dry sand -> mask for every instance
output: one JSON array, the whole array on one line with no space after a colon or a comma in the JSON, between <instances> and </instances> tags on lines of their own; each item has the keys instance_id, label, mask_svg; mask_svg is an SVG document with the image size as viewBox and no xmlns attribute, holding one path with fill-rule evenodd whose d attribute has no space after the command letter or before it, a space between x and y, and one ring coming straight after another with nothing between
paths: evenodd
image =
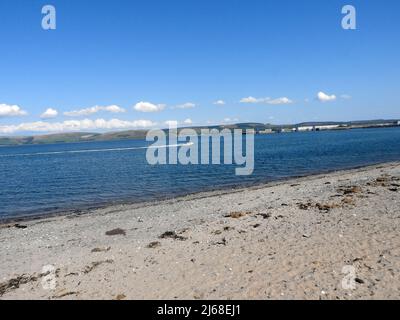
<instances>
[{"instance_id":1,"label":"dry sand","mask_svg":"<svg viewBox=\"0 0 400 320\"><path fill-rule=\"evenodd\" d=\"M92 211L88 214L53 217L0 226L0 299L275 299L375 299L400 297L400 163L392 163L376 166L297 179L279 183L238 190L198 194L160 202L137 205L121 205ZM49 273L42 267L52 265L55 271Z\"/></svg>"}]
</instances>

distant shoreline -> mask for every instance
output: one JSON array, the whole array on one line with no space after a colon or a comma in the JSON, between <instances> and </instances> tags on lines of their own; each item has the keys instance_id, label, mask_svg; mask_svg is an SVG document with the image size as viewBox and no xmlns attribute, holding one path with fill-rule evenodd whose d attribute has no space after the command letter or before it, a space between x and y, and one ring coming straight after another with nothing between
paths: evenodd
<instances>
[{"instance_id":1,"label":"distant shoreline","mask_svg":"<svg viewBox=\"0 0 400 320\"><path fill-rule=\"evenodd\" d=\"M234 129L249 130L257 135L277 133L320 131L351 130L358 129L365 129L388 128L400 127L400 120L391 119L389 120L371 120L343 122L308 122L296 124L284 125L278 125L258 123L240 123L225 125L202 126L192 127L179 127L178 130L189 128L199 132L203 129L215 129L219 130L228 129ZM145 139L148 130L128 130L122 131L101 133L95 132L75 132L59 133L40 135L10 136L0 136L0 147L15 146L40 145L68 143L95 142L136 140Z\"/></svg>"}]
</instances>

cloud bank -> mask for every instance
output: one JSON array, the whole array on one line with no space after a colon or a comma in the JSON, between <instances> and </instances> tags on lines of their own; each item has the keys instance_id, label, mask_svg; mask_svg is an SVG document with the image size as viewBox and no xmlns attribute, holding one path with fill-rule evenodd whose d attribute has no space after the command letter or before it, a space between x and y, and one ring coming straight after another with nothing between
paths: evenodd
<instances>
[{"instance_id":1,"label":"cloud bank","mask_svg":"<svg viewBox=\"0 0 400 320\"><path fill-rule=\"evenodd\" d=\"M275 105L290 104L294 102L290 99L286 97L282 97L274 99L268 98L270 97L261 98L257 98L250 96L249 97L243 98L239 101L242 103L257 104L266 104Z\"/></svg>"},{"instance_id":2,"label":"cloud bank","mask_svg":"<svg viewBox=\"0 0 400 320\"><path fill-rule=\"evenodd\" d=\"M4 117L21 116L27 115L27 112L23 110L17 105L0 104L0 117Z\"/></svg>"},{"instance_id":3,"label":"cloud bank","mask_svg":"<svg viewBox=\"0 0 400 320\"><path fill-rule=\"evenodd\" d=\"M127 121L116 119L107 120L101 119L92 120L90 119L85 119L83 120L69 120L61 122L48 122L42 121L23 123L16 125L10 125L0 126L0 134L11 134L19 132L66 132L88 130L115 130L124 129L147 128L153 127L157 124L149 120L143 120Z\"/></svg>"},{"instance_id":4,"label":"cloud bank","mask_svg":"<svg viewBox=\"0 0 400 320\"><path fill-rule=\"evenodd\" d=\"M113 113L122 113L126 111L126 110L116 105L112 105L108 106L94 106L94 107L77 110L66 112L64 112L64 115L71 117L75 117L86 116L97 113L100 111L105 111Z\"/></svg>"}]
</instances>

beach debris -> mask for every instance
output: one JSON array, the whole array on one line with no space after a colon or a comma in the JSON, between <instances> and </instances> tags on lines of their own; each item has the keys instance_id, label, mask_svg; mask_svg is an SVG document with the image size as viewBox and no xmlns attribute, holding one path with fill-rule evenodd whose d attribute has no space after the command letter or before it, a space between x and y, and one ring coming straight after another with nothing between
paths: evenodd
<instances>
[{"instance_id":1,"label":"beach debris","mask_svg":"<svg viewBox=\"0 0 400 320\"><path fill-rule=\"evenodd\" d=\"M183 241L188 239L187 238L177 234L175 231L167 231L165 232L159 236L159 238L164 239L170 239L179 240Z\"/></svg>"},{"instance_id":2,"label":"beach debris","mask_svg":"<svg viewBox=\"0 0 400 320\"><path fill-rule=\"evenodd\" d=\"M224 216L230 218L238 219L251 214L251 212L232 212Z\"/></svg>"},{"instance_id":3,"label":"beach debris","mask_svg":"<svg viewBox=\"0 0 400 320\"><path fill-rule=\"evenodd\" d=\"M106 252L110 250L112 248L109 246L107 247L102 247L104 248L97 247L91 250L92 253L101 252Z\"/></svg>"},{"instance_id":4,"label":"beach debris","mask_svg":"<svg viewBox=\"0 0 400 320\"><path fill-rule=\"evenodd\" d=\"M116 300L122 300L126 298L126 295L124 294L118 294L115 299Z\"/></svg>"},{"instance_id":5,"label":"beach debris","mask_svg":"<svg viewBox=\"0 0 400 320\"><path fill-rule=\"evenodd\" d=\"M226 226L222 229L225 231L229 231L234 229L234 227Z\"/></svg>"},{"instance_id":6,"label":"beach debris","mask_svg":"<svg viewBox=\"0 0 400 320\"><path fill-rule=\"evenodd\" d=\"M364 284L365 283L364 280L363 280L359 278L355 278L354 281L360 284Z\"/></svg>"},{"instance_id":7,"label":"beach debris","mask_svg":"<svg viewBox=\"0 0 400 320\"><path fill-rule=\"evenodd\" d=\"M211 243L214 245L222 245L226 246L227 242L226 238L225 237L221 239L221 241Z\"/></svg>"},{"instance_id":8,"label":"beach debris","mask_svg":"<svg viewBox=\"0 0 400 320\"><path fill-rule=\"evenodd\" d=\"M367 184L368 186L381 187L386 187L389 182L389 176L387 175L383 175L373 180L375 181L369 182ZM390 179L393 181L394 176Z\"/></svg>"},{"instance_id":9,"label":"beach debris","mask_svg":"<svg viewBox=\"0 0 400 320\"><path fill-rule=\"evenodd\" d=\"M66 273L65 277L73 276L77 276L80 274L76 272L71 272L67 274Z\"/></svg>"},{"instance_id":10,"label":"beach debris","mask_svg":"<svg viewBox=\"0 0 400 320\"><path fill-rule=\"evenodd\" d=\"M266 219L271 217L271 214L269 213L260 213L256 215L259 216L263 217L263 219Z\"/></svg>"},{"instance_id":11,"label":"beach debris","mask_svg":"<svg viewBox=\"0 0 400 320\"><path fill-rule=\"evenodd\" d=\"M78 293L79 292L70 291L66 291L65 289L63 290L62 290L60 294L53 296L53 298L61 298L72 295L77 295Z\"/></svg>"},{"instance_id":12,"label":"beach debris","mask_svg":"<svg viewBox=\"0 0 400 320\"><path fill-rule=\"evenodd\" d=\"M299 209L303 210L307 210L311 208L313 205L311 201L310 201L306 203L297 203L297 204L299 208Z\"/></svg>"},{"instance_id":13,"label":"beach debris","mask_svg":"<svg viewBox=\"0 0 400 320\"><path fill-rule=\"evenodd\" d=\"M115 228L117 229L110 230L104 233L108 236L120 235L124 235L124 236L126 235L126 231L120 228Z\"/></svg>"},{"instance_id":14,"label":"beach debris","mask_svg":"<svg viewBox=\"0 0 400 320\"><path fill-rule=\"evenodd\" d=\"M103 264L109 264L114 263L114 260L110 259L106 259L108 260L100 261L96 261L91 263L90 265L86 266L84 270L83 269L83 273L87 274L97 267Z\"/></svg>"},{"instance_id":15,"label":"beach debris","mask_svg":"<svg viewBox=\"0 0 400 320\"><path fill-rule=\"evenodd\" d=\"M28 227L26 225L16 224L15 223L14 227L20 229L25 229Z\"/></svg>"},{"instance_id":16,"label":"beach debris","mask_svg":"<svg viewBox=\"0 0 400 320\"><path fill-rule=\"evenodd\" d=\"M332 203L320 204L322 203L317 203L316 202L315 207L321 211L325 211L327 212L334 208L340 207L339 206L339 205Z\"/></svg>"},{"instance_id":17,"label":"beach debris","mask_svg":"<svg viewBox=\"0 0 400 320\"><path fill-rule=\"evenodd\" d=\"M255 228L257 228L262 225L258 223L256 224L255 224L251 227Z\"/></svg>"},{"instance_id":18,"label":"beach debris","mask_svg":"<svg viewBox=\"0 0 400 320\"><path fill-rule=\"evenodd\" d=\"M346 204L350 204L354 205L354 201L351 197L347 197L343 199L338 203L322 203L318 202L314 203L310 201L306 203L297 203L299 209L304 210L308 210L314 208L318 209L320 211L328 212L333 209L342 207Z\"/></svg>"},{"instance_id":19,"label":"beach debris","mask_svg":"<svg viewBox=\"0 0 400 320\"><path fill-rule=\"evenodd\" d=\"M22 285L37 281L41 278L47 275L49 273L42 273L38 275L29 275L23 274L2 283L0 283L0 296L1 296L7 292L13 290L17 289ZM56 276L58 276L60 270L58 268L56 271Z\"/></svg>"},{"instance_id":20,"label":"beach debris","mask_svg":"<svg viewBox=\"0 0 400 320\"><path fill-rule=\"evenodd\" d=\"M161 243L158 241L154 241L150 243L147 245L147 248L156 248L161 246Z\"/></svg>"},{"instance_id":21,"label":"beach debris","mask_svg":"<svg viewBox=\"0 0 400 320\"><path fill-rule=\"evenodd\" d=\"M365 258L363 257L357 257L353 259L353 262L356 262L361 261Z\"/></svg>"},{"instance_id":22,"label":"beach debris","mask_svg":"<svg viewBox=\"0 0 400 320\"><path fill-rule=\"evenodd\" d=\"M389 188L389 191L396 192L398 191L398 188Z\"/></svg>"},{"instance_id":23,"label":"beach debris","mask_svg":"<svg viewBox=\"0 0 400 320\"><path fill-rule=\"evenodd\" d=\"M22 274L15 278L13 278L5 282L1 283L0 284L0 296L1 296L7 292L12 290L17 289L22 285L32 282L37 281L38 277L37 276Z\"/></svg>"},{"instance_id":24,"label":"beach debris","mask_svg":"<svg viewBox=\"0 0 400 320\"><path fill-rule=\"evenodd\" d=\"M349 186L345 187L342 187L338 188L337 192L341 192L344 195L350 195L363 192L362 191L362 188L358 186Z\"/></svg>"}]
</instances>

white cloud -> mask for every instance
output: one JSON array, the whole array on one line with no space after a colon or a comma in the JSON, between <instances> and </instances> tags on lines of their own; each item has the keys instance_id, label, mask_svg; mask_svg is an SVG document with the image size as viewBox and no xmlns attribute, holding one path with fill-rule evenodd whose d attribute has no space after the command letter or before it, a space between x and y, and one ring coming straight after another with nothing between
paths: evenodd
<instances>
[{"instance_id":1,"label":"white cloud","mask_svg":"<svg viewBox=\"0 0 400 320\"><path fill-rule=\"evenodd\" d=\"M218 100L212 103L215 105L224 105L227 103L223 100Z\"/></svg>"},{"instance_id":2,"label":"white cloud","mask_svg":"<svg viewBox=\"0 0 400 320\"><path fill-rule=\"evenodd\" d=\"M117 119L106 120L102 119L90 120L92 119L86 119L82 120L69 120L61 122L52 122L40 121L27 123L23 123L16 125L10 125L0 126L0 134L12 134L18 132L67 132L71 131L94 130L128 129L141 128L147 128L155 126L157 124L147 120L126 121Z\"/></svg>"},{"instance_id":3,"label":"white cloud","mask_svg":"<svg viewBox=\"0 0 400 320\"><path fill-rule=\"evenodd\" d=\"M134 108L136 111L145 112L157 112L161 111L165 108L165 104L153 104L149 102L138 102L134 107Z\"/></svg>"},{"instance_id":4,"label":"white cloud","mask_svg":"<svg viewBox=\"0 0 400 320\"><path fill-rule=\"evenodd\" d=\"M250 97L243 98L239 101L242 103L262 103L266 101L270 100L270 98L254 98L256 97L248 96Z\"/></svg>"},{"instance_id":5,"label":"white cloud","mask_svg":"<svg viewBox=\"0 0 400 320\"><path fill-rule=\"evenodd\" d=\"M340 96L341 98L347 100L353 98L351 96L347 94L344 94Z\"/></svg>"},{"instance_id":6,"label":"white cloud","mask_svg":"<svg viewBox=\"0 0 400 320\"><path fill-rule=\"evenodd\" d=\"M279 98L267 101L266 103L273 105L289 104L293 103L293 101L286 97L282 97L280 98Z\"/></svg>"},{"instance_id":7,"label":"white cloud","mask_svg":"<svg viewBox=\"0 0 400 320\"><path fill-rule=\"evenodd\" d=\"M182 109L188 109L196 107L196 104L191 102L189 102L179 105L175 106L175 108Z\"/></svg>"},{"instance_id":8,"label":"white cloud","mask_svg":"<svg viewBox=\"0 0 400 320\"><path fill-rule=\"evenodd\" d=\"M41 116L41 118L53 118L57 116L58 115L58 111L52 108L48 108Z\"/></svg>"},{"instance_id":9,"label":"white cloud","mask_svg":"<svg viewBox=\"0 0 400 320\"><path fill-rule=\"evenodd\" d=\"M289 104L293 103L293 101L286 97L276 98L277 99L272 99L268 97L264 98L257 98L250 96L249 97L243 98L239 101L242 103L262 104L280 105L283 104Z\"/></svg>"},{"instance_id":10,"label":"white cloud","mask_svg":"<svg viewBox=\"0 0 400 320\"><path fill-rule=\"evenodd\" d=\"M97 112L101 111L105 111L113 113L122 113L126 110L116 105L111 105L109 106L95 106L88 108L77 110L66 112L64 112L64 115L72 117L86 116L97 113Z\"/></svg>"},{"instance_id":11,"label":"white cloud","mask_svg":"<svg viewBox=\"0 0 400 320\"><path fill-rule=\"evenodd\" d=\"M322 102L327 102L336 100L336 96L334 95L330 95L326 94L323 92L319 92L317 95L317 99Z\"/></svg>"},{"instance_id":12,"label":"white cloud","mask_svg":"<svg viewBox=\"0 0 400 320\"><path fill-rule=\"evenodd\" d=\"M185 124L189 125L193 123L191 119L189 118L187 119L186 119L182 122Z\"/></svg>"},{"instance_id":13,"label":"white cloud","mask_svg":"<svg viewBox=\"0 0 400 320\"><path fill-rule=\"evenodd\" d=\"M102 110L107 111L113 113L123 113L127 111L125 109L120 107L116 105L111 105L109 106L103 107L99 107L101 111Z\"/></svg>"},{"instance_id":14,"label":"white cloud","mask_svg":"<svg viewBox=\"0 0 400 320\"><path fill-rule=\"evenodd\" d=\"M0 117L20 116L28 115L27 114L27 112L21 109L18 105L14 105L0 104Z\"/></svg>"}]
</instances>

